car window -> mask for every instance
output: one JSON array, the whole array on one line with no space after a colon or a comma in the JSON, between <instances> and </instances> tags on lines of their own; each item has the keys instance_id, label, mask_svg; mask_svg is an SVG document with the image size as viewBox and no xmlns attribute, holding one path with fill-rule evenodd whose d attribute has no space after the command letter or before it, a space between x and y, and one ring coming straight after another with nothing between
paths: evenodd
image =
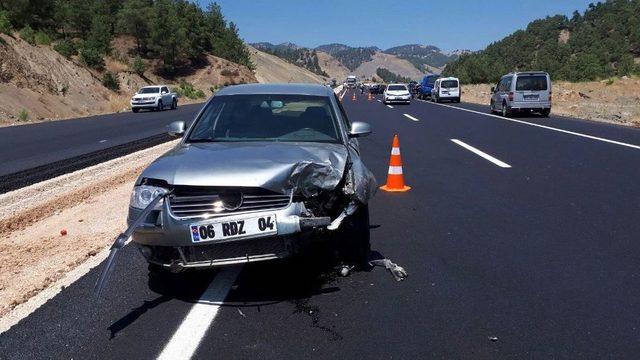
<instances>
[{"instance_id":1,"label":"car window","mask_svg":"<svg viewBox=\"0 0 640 360\"><path fill-rule=\"evenodd\" d=\"M507 84L510 78L509 77L505 77L504 79L503 77L500 83L499 90L502 91L508 91L508 87Z\"/></svg>"},{"instance_id":2,"label":"car window","mask_svg":"<svg viewBox=\"0 0 640 360\"><path fill-rule=\"evenodd\" d=\"M167 88L168 87L162 87L161 91L169 93L167 92L169 92Z\"/></svg>"},{"instance_id":3,"label":"car window","mask_svg":"<svg viewBox=\"0 0 640 360\"><path fill-rule=\"evenodd\" d=\"M458 86L458 81L456 80L444 80L443 82L442 80L441 87L444 88L457 88Z\"/></svg>"},{"instance_id":4,"label":"car window","mask_svg":"<svg viewBox=\"0 0 640 360\"><path fill-rule=\"evenodd\" d=\"M403 85L390 85L389 87L388 85L388 90L393 91L400 91L405 90L406 92L407 88Z\"/></svg>"},{"instance_id":5,"label":"car window","mask_svg":"<svg viewBox=\"0 0 640 360\"><path fill-rule=\"evenodd\" d=\"M137 92L140 94L147 94L158 93L160 92L158 87L144 87L146 88L142 88Z\"/></svg>"},{"instance_id":6,"label":"car window","mask_svg":"<svg viewBox=\"0 0 640 360\"><path fill-rule=\"evenodd\" d=\"M540 91L547 90L547 77L544 75L524 75L518 76L516 83L516 91Z\"/></svg>"},{"instance_id":7,"label":"car window","mask_svg":"<svg viewBox=\"0 0 640 360\"><path fill-rule=\"evenodd\" d=\"M255 95L237 95L217 96L208 104L196 123L186 142L229 142L252 141L296 142L340 142L339 134L336 120L328 97L301 95L279 95L257 94Z\"/></svg>"}]
</instances>

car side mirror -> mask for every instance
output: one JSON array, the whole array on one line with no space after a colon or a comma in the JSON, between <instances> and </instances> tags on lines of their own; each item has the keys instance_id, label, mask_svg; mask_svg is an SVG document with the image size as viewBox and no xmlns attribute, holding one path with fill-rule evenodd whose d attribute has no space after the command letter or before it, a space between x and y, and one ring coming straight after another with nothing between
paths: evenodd
<instances>
[{"instance_id":1,"label":"car side mirror","mask_svg":"<svg viewBox=\"0 0 640 360\"><path fill-rule=\"evenodd\" d=\"M169 135L173 137L180 137L184 135L185 131L185 122L183 121L176 121L174 122L173 122L167 126L168 132Z\"/></svg>"},{"instance_id":2,"label":"car side mirror","mask_svg":"<svg viewBox=\"0 0 640 360\"><path fill-rule=\"evenodd\" d=\"M352 138L361 137L363 137L368 135L372 132L369 124L364 122L353 122L351 126L351 128L348 135Z\"/></svg>"}]
</instances>

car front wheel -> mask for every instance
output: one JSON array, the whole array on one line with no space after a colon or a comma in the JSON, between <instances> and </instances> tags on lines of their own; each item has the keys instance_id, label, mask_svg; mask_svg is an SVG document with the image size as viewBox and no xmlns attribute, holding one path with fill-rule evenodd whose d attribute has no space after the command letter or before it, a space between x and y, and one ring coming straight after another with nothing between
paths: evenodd
<instances>
[{"instance_id":1,"label":"car front wheel","mask_svg":"<svg viewBox=\"0 0 640 360\"><path fill-rule=\"evenodd\" d=\"M164 109L163 102L160 100L158 103L157 108L156 110L158 111L162 111Z\"/></svg>"},{"instance_id":2,"label":"car front wheel","mask_svg":"<svg viewBox=\"0 0 640 360\"><path fill-rule=\"evenodd\" d=\"M547 109L549 108L545 109L544 109L541 111L541 115L544 117L549 117L551 109Z\"/></svg>"},{"instance_id":3,"label":"car front wheel","mask_svg":"<svg viewBox=\"0 0 640 360\"><path fill-rule=\"evenodd\" d=\"M175 99L173 99L171 107L172 111L173 110L177 109L177 100Z\"/></svg>"},{"instance_id":4,"label":"car front wheel","mask_svg":"<svg viewBox=\"0 0 640 360\"><path fill-rule=\"evenodd\" d=\"M139 108L132 108L132 112L137 113L139 112Z\"/></svg>"}]
</instances>

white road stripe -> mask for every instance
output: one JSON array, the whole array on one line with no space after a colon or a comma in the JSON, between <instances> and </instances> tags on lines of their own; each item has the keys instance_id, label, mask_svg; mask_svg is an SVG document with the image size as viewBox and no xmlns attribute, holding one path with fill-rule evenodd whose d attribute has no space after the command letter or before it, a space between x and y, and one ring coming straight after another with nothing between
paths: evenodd
<instances>
[{"instance_id":1,"label":"white road stripe","mask_svg":"<svg viewBox=\"0 0 640 360\"><path fill-rule=\"evenodd\" d=\"M195 352L217 314L220 307L241 270L241 266L225 268L218 273L200 299L191 309L157 359L169 359L173 360L186 359L190 359Z\"/></svg>"},{"instance_id":2,"label":"white road stripe","mask_svg":"<svg viewBox=\"0 0 640 360\"><path fill-rule=\"evenodd\" d=\"M378 99L377 102L382 102L382 101Z\"/></svg>"},{"instance_id":3,"label":"white road stripe","mask_svg":"<svg viewBox=\"0 0 640 360\"><path fill-rule=\"evenodd\" d=\"M408 114L403 114L403 115L411 120L415 121L419 121L420 120Z\"/></svg>"},{"instance_id":4,"label":"white road stripe","mask_svg":"<svg viewBox=\"0 0 640 360\"><path fill-rule=\"evenodd\" d=\"M393 109L393 106L389 105L386 105L388 108Z\"/></svg>"},{"instance_id":5,"label":"white road stripe","mask_svg":"<svg viewBox=\"0 0 640 360\"><path fill-rule=\"evenodd\" d=\"M572 135L608 143L622 146L640 150L640 145L636 145L622 142L599 137L567 130L552 127L511 118L507 118L493 114L477 111L459 107L444 104L436 103L430 103L432 104L451 108L469 112L492 117L504 120L518 123L550 130Z\"/></svg>"},{"instance_id":6,"label":"white road stripe","mask_svg":"<svg viewBox=\"0 0 640 360\"><path fill-rule=\"evenodd\" d=\"M510 168L512 167L508 164L500 160L469 145L457 139L450 139L451 141L464 148L482 157L500 167L505 168Z\"/></svg>"}]
</instances>

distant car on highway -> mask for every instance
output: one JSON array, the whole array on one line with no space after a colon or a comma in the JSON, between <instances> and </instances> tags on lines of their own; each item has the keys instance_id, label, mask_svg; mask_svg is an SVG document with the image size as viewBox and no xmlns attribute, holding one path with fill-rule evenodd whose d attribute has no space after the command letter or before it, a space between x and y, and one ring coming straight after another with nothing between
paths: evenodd
<instances>
[{"instance_id":1,"label":"distant car on highway","mask_svg":"<svg viewBox=\"0 0 640 360\"><path fill-rule=\"evenodd\" d=\"M447 77L445 78L440 78L435 81L432 91L431 100L438 103L447 100L453 102L460 102L461 92L460 84L458 78L452 77Z\"/></svg>"},{"instance_id":2,"label":"distant car on highway","mask_svg":"<svg viewBox=\"0 0 640 360\"><path fill-rule=\"evenodd\" d=\"M496 86L491 88L491 93L490 108L491 112L498 112L505 117L518 112L539 112L543 117L548 117L550 113L552 104L552 86L549 74L545 72L536 71L532 72L516 72L505 75L499 81Z\"/></svg>"},{"instance_id":3,"label":"distant car on highway","mask_svg":"<svg viewBox=\"0 0 640 360\"><path fill-rule=\"evenodd\" d=\"M435 81L441 76L433 74L435 75L425 75L419 85L417 96L419 99L426 100L431 98L432 91Z\"/></svg>"},{"instance_id":4,"label":"distant car on highway","mask_svg":"<svg viewBox=\"0 0 640 360\"><path fill-rule=\"evenodd\" d=\"M395 103L404 103L409 104L411 100L411 95L408 88L405 84L389 84L386 88L383 94L383 100L384 104Z\"/></svg>"},{"instance_id":5,"label":"distant car on highway","mask_svg":"<svg viewBox=\"0 0 640 360\"><path fill-rule=\"evenodd\" d=\"M345 84L346 88L351 89L355 89L357 86L357 77L353 75L351 75L347 77Z\"/></svg>"},{"instance_id":6,"label":"distant car on highway","mask_svg":"<svg viewBox=\"0 0 640 360\"><path fill-rule=\"evenodd\" d=\"M171 91L167 85L157 85L153 86L144 86L135 93L130 101L131 109L135 113L142 109L155 110L160 111L168 107L171 109L176 109L178 105L178 97L176 93Z\"/></svg>"},{"instance_id":7,"label":"distant car on highway","mask_svg":"<svg viewBox=\"0 0 640 360\"><path fill-rule=\"evenodd\" d=\"M173 149L152 163L138 178L131 197L128 220L130 225L158 195L166 195L133 235L133 241L150 264L150 276L169 270L177 272L187 268L203 268L284 258L297 253L312 241L327 240L351 263L365 263L370 250L368 202L377 189L375 178L360 159L357 138L371 133L368 123L350 122L333 90L321 85L283 84L251 84L226 87L218 92L205 106L187 131L184 122L171 123L169 133L174 136L183 136L182 141Z\"/></svg>"}]
</instances>

